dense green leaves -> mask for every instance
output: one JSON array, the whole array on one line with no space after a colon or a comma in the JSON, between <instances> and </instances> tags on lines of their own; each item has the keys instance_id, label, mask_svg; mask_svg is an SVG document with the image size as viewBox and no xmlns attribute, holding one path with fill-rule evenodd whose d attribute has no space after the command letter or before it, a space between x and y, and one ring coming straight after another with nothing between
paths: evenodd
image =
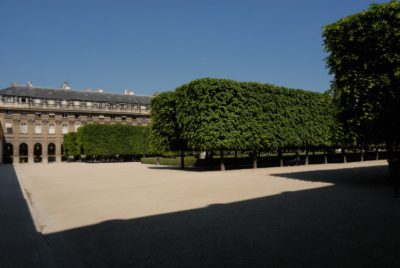
<instances>
[{"instance_id":1,"label":"dense green leaves","mask_svg":"<svg viewBox=\"0 0 400 268\"><path fill-rule=\"evenodd\" d=\"M400 80L400 1L393 1L385 4L373 4L368 10L342 19L337 22L325 27L323 35L326 49L329 54L326 60L331 73L334 77L332 87L335 101L340 108L338 116L343 125L343 130L349 135L356 134L357 142L365 144L385 142L389 143L399 141L400 133Z\"/></svg>"},{"instance_id":2,"label":"dense green leaves","mask_svg":"<svg viewBox=\"0 0 400 268\"><path fill-rule=\"evenodd\" d=\"M180 134L180 129L177 122L176 115L176 102L177 104L176 95L174 92L163 92L151 99L151 129L150 142L152 150L156 152L174 151L178 151L186 149L186 143L181 139Z\"/></svg>"},{"instance_id":3,"label":"dense green leaves","mask_svg":"<svg viewBox=\"0 0 400 268\"><path fill-rule=\"evenodd\" d=\"M73 132L69 133L64 135L64 141L63 145L64 155L67 156L79 156L80 154L80 152L77 140L77 133Z\"/></svg>"},{"instance_id":4,"label":"dense green leaves","mask_svg":"<svg viewBox=\"0 0 400 268\"><path fill-rule=\"evenodd\" d=\"M77 135L77 142L86 156L99 156L99 157L120 155L121 156L127 155L142 154L148 153L149 141L148 142L149 131L149 127L121 125L120 124L112 125L90 124L79 128Z\"/></svg>"},{"instance_id":5,"label":"dense green leaves","mask_svg":"<svg viewBox=\"0 0 400 268\"><path fill-rule=\"evenodd\" d=\"M172 149L171 141L179 140L191 149L198 150L258 150L275 149L281 147L304 147L329 146L332 142L332 133L335 123L331 97L326 94L322 94L300 90L296 90L265 84L249 82L238 82L231 80L205 78L192 81L178 88L173 92L161 94L152 100L152 137L153 143L159 143L158 149Z\"/></svg>"}]
</instances>

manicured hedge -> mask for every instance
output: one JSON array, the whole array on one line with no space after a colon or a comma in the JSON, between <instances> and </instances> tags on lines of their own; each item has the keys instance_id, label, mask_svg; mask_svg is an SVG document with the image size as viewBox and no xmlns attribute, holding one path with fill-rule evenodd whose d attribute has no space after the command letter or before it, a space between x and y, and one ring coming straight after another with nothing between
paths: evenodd
<instances>
[{"instance_id":1,"label":"manicured hedge","mask_svg":"<svg viewBox=\"0 0 400 268\"><path fill-rule=\"evenodd\" d=\"M174 91L159 95L152 99L151 107L152 111L152 140L163 142L152 142L159 151L175 149L174 141L179 140L190 149L195 150L257 150L256 151L286 147L296 147L300 148L330 146L332 142L332 130L335 126L335 120L331 97L329 95L301 90L290 89L267 84L248 82L239 82L231 80L206 78L196 80L181 86ZM163 109L169 111L167 125L159 116ZM174 126L174 132L166 132L169 126ZM173 103L173 105L160 105L166 103Z\"/></svg>"},{"instance_id":2,"label":"manicured hedge","mask_svg":"<svg viewBox=\"0 0 400 268\"><path fill-rule=\"evenodd\" d=\"M149 128L141 126L132 126L116 124L117 125L88 124L78 129L77 138L78 144L82 149L86 156L98 156L102 157L106 156L144 154L148 153L149 147Z\"/></svg>"},{"instance_id":3,"label":"manicured hedge","mask_svg":"<svg viewBox=\"0 0 400 268\"><path fill-rule=\"evenodd\" d=\"M149 128L142 126L132 126L116 124L116 125L89 124L79 128L77 133L69 133L64 136L64 154L67 156L76 156L83 154L89 157L100 157L123 156L147 154L149 151Z\"/></svg>"}]
</instances>

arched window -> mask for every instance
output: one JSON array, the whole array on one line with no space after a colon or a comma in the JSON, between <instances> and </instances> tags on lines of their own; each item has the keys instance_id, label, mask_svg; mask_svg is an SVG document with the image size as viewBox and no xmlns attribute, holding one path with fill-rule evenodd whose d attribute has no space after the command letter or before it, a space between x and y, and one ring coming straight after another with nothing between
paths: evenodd
<instances>
[{"instance_id":1,"label":"arched window","mask_svg":"<svg viewBox=\"0 0 400 268\"><path fill-rule=\"evenodd\" d=\"M14 149L12 144L11 143L7 143L5 144L4 157L4 163L13 163L13 149Z\"/></svg>"},{"instance_id":2,"label":"arched window","mask_svg":"<svg viewBox=\"0 0 400 268\"><path fill-rule=\"evenodd\" d=\"M49 145L48 143L48 162L55 162L56 158L55 160L55 155L56 147L54 143L50 143Z\"/></svg>"},{"instance_id":3,"label":"arched window","mask_svg":"<svg viewBox=\"0 0 400 268\"><path fill-rule=\"evenodd\" d=\"M42 162L42 145L40 143L36 143L34 146L34 162Z\"/></svg>"},{"instance_id":4,"label":"arched window","mask_svg":"<svg viewBox=\"0 0 400 268\"><path fill-rule=\"evenodd\" d=\"M27 163L28 161L28 145L26 143L22 143L21 145L20 143L19 150L19 159L20 163Z\"/></svg>"}]
</instances>

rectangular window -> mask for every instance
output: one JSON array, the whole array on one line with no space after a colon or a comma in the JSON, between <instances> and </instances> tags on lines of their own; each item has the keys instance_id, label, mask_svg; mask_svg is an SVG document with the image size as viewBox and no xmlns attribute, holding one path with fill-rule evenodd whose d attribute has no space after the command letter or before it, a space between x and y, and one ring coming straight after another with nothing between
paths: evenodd
<instances>
[{"instance_id":1,"label":"rectangular window","mask_svg":"<svg viewBox=\"0 0 400 268\"><path fill-rule=\"evenodd\" d=\"M6 133L7 134L13 134L13 132L12 123L5 123Z\"/></svg>"},{"instance_id":2,"label":"rectangular window","mask_svg":"<svg viewBox=\"0 0 400 268\"><path fill-rule=\"evenodd\" d=\"M68 114L66 113L62 113L62 117L65 118L69 117L68 116Z\"/></svg>"},{"instance_id":3,"label":"rectangular window","mask_svg":"<svg viewBox=\"0 0 400 268\"><path fill-rule=\"evenodd\" d=\"M51 134L55 134L55 125L53 124L49 124L48 127L48 133Z\"/></svg>"},{"instance_id":4,"label":"rectangular window","mask_svg":"<svg viewBox=\"0 0 400 268\"><path fill-rule=\"evenodd\" d=\"M8 103L12 103L13 101L13 97L6 97L5 102Z\"/></svg>"},{"instance_id":5,"label":"rectangular window","mask_svg":"<svg viewBox=\"0 0 400 268\"><path fill-rule=\"evenodd\" d=\"M80 114L75 114L75 118L77 119L80 118Z\"/></svg>"},{"instance_id":6,"label":"rectangular window","mask_svg":"<svg viewBox=\"0 0 400 268\"><path fill-rule=\"evenodd\" d=\"M67 124L63 124L62 127L62 134L67 134L68 132L68 125Z\"/></svg>"},{"instance_id":7,"label":"rectangular window","mask_svg":"<svg viewBox=\"0 0 400 268\"><path fill-rule=\"evenodd\" d=\"M12 115L13 114L12 111L8 110L6 110L6 115Z\"/></svg>"},{"instance_id":8,"label":"rectangular window","mask_svg":"<svg viewBox=\"0 0 400 268\"><path fill-rule=\"evenodd\" d=\"M20 134L27 134L28 132L28 127L27 123L21 123L20 126Z\"/></svg>"},{"instance_id":9,"label":"rectangular window","mask_svg":"<svg viewBox=\"0 0 400 268\"><path fill-rule=\"evenodd\" d=\"M35 115L36 118L40 118L41 117L41 113L40 112L36 112Z\"/></svg>"},{"instance_id":10,"label":"rectangular window","mask_svg":"<svg viewBox=\"0 0 400 268\"><path fill-rule=\"evenodd\" d=\"M55 114L53 113L49 113L49 118L55 118Z\"/></svg>"},{"instance_id":11,"label":"rectangular window","mask_svg":"<svg viewBox=\"0 0 400 268\"><path fill-rule=\"evenodd\" d=\"M27 101L28 100L24 97L23 97L19 100L21 100L21 103L26 103Z\"/></svg>"},{"instance_id":12,"label":"rectangular window","mask_svg":"<svg viewBox=\"0 0 400 268\"><path fill-rule=\"evenodd\" d=\"M35 134L41 134L42 132L42 125L40 123L36 123L35 126Z\"/></svg>"}]
</instances>

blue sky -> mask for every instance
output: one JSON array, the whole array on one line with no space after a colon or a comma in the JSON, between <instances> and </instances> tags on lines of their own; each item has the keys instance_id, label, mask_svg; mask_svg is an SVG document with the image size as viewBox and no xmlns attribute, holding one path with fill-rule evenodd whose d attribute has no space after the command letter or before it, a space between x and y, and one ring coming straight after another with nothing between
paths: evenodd
<instances>
[{"instance_id":1,"label":"blue sky","mask_svg":"<svg viewBox=\"0 0 400 268\"><path fill-rule=\"evenodd\" d=\"M139 95L149 95L157 91L171 90L193 79L204 77L216 77L247 81L265 82L283 86L322 92L329 88L331 78L323 62L326 55L323 48L322 27L339 19L367 8L370 3L388 1L348 0L219 0L119 0L111 1L68 0L63 1L53 0L42 1L0 0L0 88L7 87L12 81L23 84L30 80L36 86L57 87L66 79L74 89L93 88L103 88L108 92L121 92L125 89L132 89Z\"/></svg>"}]
</instances>

